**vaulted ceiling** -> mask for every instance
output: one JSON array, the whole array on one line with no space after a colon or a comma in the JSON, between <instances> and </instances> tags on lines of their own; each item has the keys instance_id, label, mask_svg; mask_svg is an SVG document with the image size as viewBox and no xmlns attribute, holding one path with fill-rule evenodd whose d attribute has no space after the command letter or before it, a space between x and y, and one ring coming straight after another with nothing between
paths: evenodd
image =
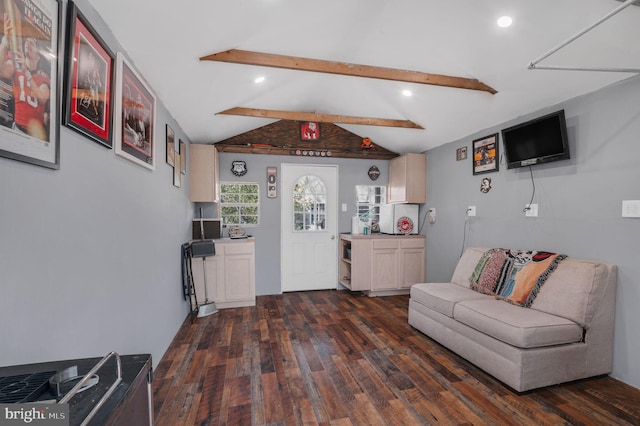
<instances>
[{"instance_id":1,"label":"vaulted ceiling","mask_svg":"<svg viewBox=\"0 0 640 426\"><path fill-rule=\"evenodd\" d=\"M89 0L127 51L129 57L193 143L214 143L272 123L279 119L219 113L234 108L242 108L411 121L424 129L335 123L345 129L393 152L421 152L630 77L635 73L527 69L530 63L625 4L615 0L463 0L453 1L431 0L261 0L209 1ZM640 7L632 4L537 64L541 65L640 69ZM204 61L199 58L232 49L475 79L495 89L495 94L486 91L223 62ZM504 14L514 18L510 28L499 28L495 21ZM260 75L266 79L260 85L253 82ZM403 90L411 90L412 96L403 96Z\"/></svg>"}]
</instances>

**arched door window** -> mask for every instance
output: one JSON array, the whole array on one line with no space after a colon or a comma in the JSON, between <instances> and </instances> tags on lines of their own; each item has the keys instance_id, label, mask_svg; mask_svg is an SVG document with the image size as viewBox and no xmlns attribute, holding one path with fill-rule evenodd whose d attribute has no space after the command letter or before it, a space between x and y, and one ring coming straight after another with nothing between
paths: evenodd
<instances>
[{"instance_id":1,"label":"arched door window","mask_svg":"<svg viewBox=\"0 0 640 426\"><path fill-rule=\"evenodd\" d=\"M311 232L324 231L326 227L326 186L320 178L310 175L299 178L293 186L293 212L294 218L293 223L294 231Z\"/></svg>"}]
</instances>

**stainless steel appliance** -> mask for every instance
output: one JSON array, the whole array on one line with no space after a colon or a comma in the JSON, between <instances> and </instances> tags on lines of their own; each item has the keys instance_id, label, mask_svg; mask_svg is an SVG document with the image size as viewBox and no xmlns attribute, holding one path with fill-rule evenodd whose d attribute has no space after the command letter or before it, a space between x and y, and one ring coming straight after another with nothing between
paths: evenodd
<instances>
[{"instance_id":1,"label":"stainless steel appliance","mask_svg":"<svg viewBox=\"0 0 640 426\"><path fill-rule=\"evenodd\" d=\"M419 226L419 205L415 204L388 204L380 207L380 232L387 234L417 234Z\"/></svg>"},{"instance_id":2,"label":"stainless steel appliance","mask_svg":"<svg viewBox=\"0 0 640 426\"><path fill-rule=\"evenodd\" d=\"M153 425L152 380L152 366L151 355L147 354L119 356L114 351L102 358L79 359L13 366L0 368L0 403L7 404L18 403L69 404L69 426L86 425L102 426L111 425Z\"/></svg>"}]
</instances>

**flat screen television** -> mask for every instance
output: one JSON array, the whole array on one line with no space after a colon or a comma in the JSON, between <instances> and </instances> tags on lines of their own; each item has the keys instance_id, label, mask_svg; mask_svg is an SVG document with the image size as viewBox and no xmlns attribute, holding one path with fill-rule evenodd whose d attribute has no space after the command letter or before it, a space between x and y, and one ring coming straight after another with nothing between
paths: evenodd
<instances>
[{"instance_id":1,"label":"flat screen television","mask_svg":"<svg viewBox=\"0 0 640 426\"><path fill-rule=\"evenodd\" d=\"M502 130L502 139L508 169L528 166L566 159L570 158L564 110L561 110Z\"/></svg>"}]
</instances>

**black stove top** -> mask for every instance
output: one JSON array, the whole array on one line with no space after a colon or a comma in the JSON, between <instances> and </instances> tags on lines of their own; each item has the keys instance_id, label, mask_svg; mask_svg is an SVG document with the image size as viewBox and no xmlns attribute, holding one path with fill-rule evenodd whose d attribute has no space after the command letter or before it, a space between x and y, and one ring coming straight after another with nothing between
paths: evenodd
<instances>
[{"instance_id":1,"label":"black stove top","mask_svg":"<svg viewBox=\"0 0 640 426\"><path fill-rule=\"evenodd\" d=\"M79 375L84 375L99 362L101 358L84 358L86 359L67 360L7 367L0 367L0 403L56 402L55 391L49 386L49 379L55 374L73 366L77 366ZM111 417L113 410L123 401L129 390L130 386L140 375L144 375L146 380L146 371L151 368L151 356L147 354L122 356L122 381L95 416L88 424L93 425L104 425L107 418ZM80 425L85 419L98 401L107 391L116 378L115 360L111 359L100 370L99 381L95 386L73 397L69 403L69 417L70 425ZM71 382L64 384L64 389L72 387L75 383ZM119 424L132 424L124 422Z\"/></svg>"},{"instance_id":2,"label":"black stove top","mask_svg":"<svg viewBox=\"0 0 640 426\"><path fill-rule=\"evenodd\" d=\"M48 379L54 375L57 371L46 371L37 373L16 375L5 377L0 377L0 403L23 403L36 401L48 388Z\"/></svg>"}]
</instances>

